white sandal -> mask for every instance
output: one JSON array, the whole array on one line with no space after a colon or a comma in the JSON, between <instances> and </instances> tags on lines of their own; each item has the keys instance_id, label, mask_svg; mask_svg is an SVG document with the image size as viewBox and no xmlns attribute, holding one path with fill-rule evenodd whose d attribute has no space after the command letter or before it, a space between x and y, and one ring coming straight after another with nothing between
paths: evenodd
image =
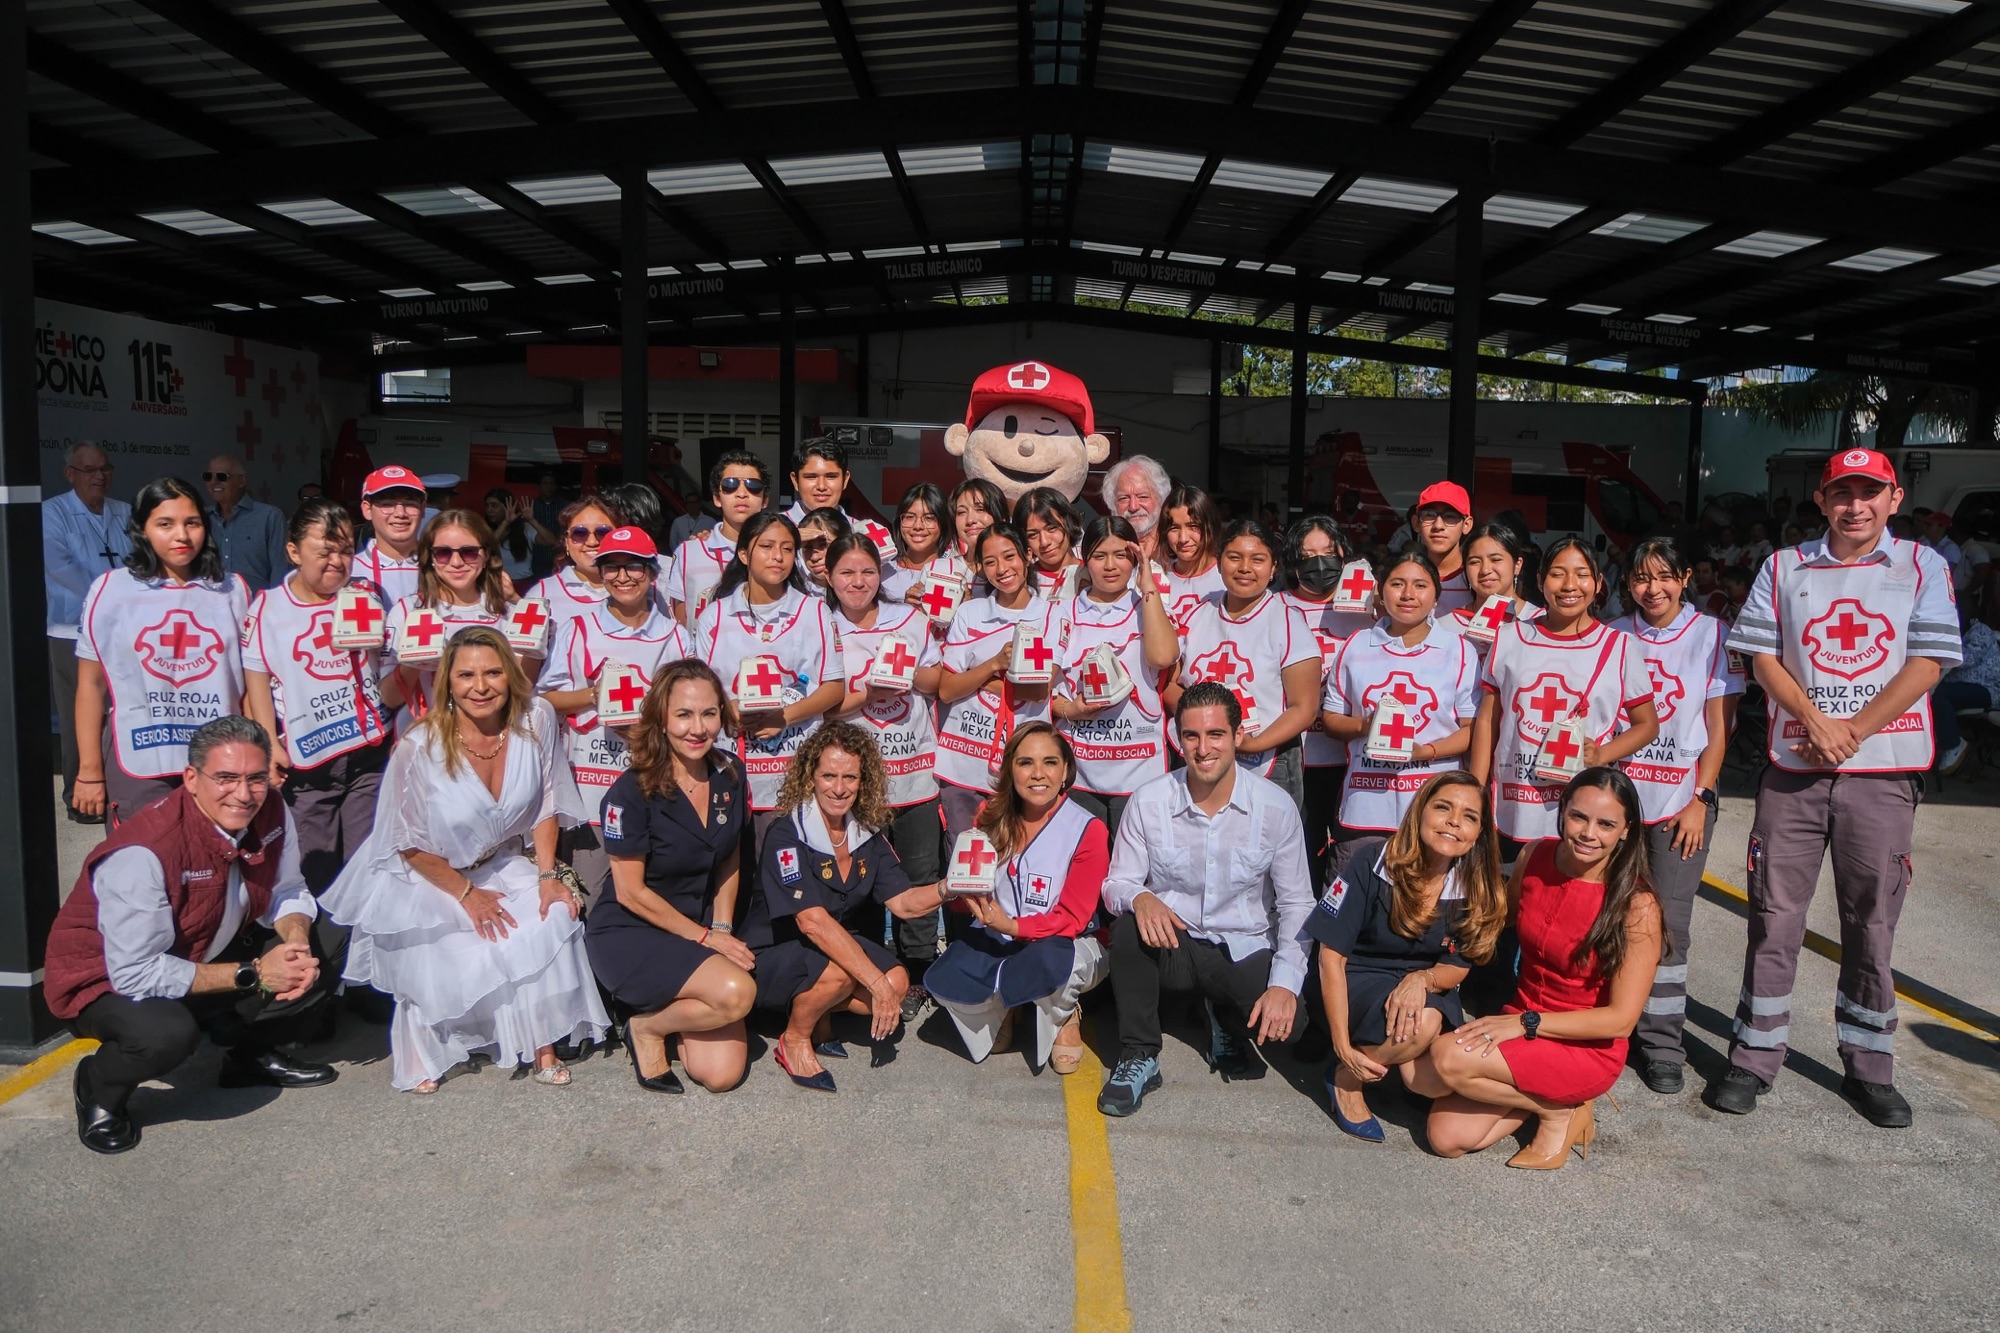
<instances>
[{"instance_id":1,"label":"white sandal","mask_svg":"<svg viewBox=\"0 0 2000 1333\"><path fill-rule=\"evenodd\" d=\"M537 1067L532 1074L533 1081L546 1086L563 1087L569 1086L572 1081L572 1072L566 1064L559 1061L549 1067Z\"/></svg>"},{"instance_id":2,"label":"white sandal","mask_svg":"<svg viewBox=\"0 0 2000 1333\"><path fill-rule=\"evenodd\" d=\"M440 1081L433 1079L425 1079L407 1091L413 1094L418 1095L431 1095L437 1093L440 1087Z\"/></svg>"}]
</instances>

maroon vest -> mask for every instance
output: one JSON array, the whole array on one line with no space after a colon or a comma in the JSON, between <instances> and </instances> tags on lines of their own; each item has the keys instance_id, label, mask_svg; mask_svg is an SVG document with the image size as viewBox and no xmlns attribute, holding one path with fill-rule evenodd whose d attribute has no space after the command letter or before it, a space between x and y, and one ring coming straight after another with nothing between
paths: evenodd
<instances>
[{"instance_id":1,"label":"maroon vest","mask_svg":"<svg viewBox=\"0 0 2000 1333\"><path fill-rule=\"evenodd\" d=\"M228 879L232 863L238 863L248 900L244 921L259 919L268 911L284 837L285 802L272 792L242 837L243 851L226 840L184 787L150 804L121 824L86 858L76 883L52 927L46 951L44 991L49 1010L58 1018L72 1019L92 1001L112 991L98 921L98 906L92 879L96 866L112 853L129 846L142 846L160 859L176 936L168 953L199 963L211 947L225 911Z\"/></svg>"}]
</instances>

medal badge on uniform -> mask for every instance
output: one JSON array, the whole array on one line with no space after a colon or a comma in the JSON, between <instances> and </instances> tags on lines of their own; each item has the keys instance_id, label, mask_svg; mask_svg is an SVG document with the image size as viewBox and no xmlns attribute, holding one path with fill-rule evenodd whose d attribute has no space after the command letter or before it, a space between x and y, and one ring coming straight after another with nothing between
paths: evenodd
<instances>
[{"instance_id":1,"label":"medal badge on uniform","mask_svg":"<svg viewBox=\"0 0 2000 1333\"><path fill-rule=\"evenodd\" d=\"M1134 683L1110 645L1099 644L1086 652L1072 674L1078 701L1090 708L1107 708L1122 704L1133 693Z\"/></svg>"},{"instance_id":2,"label":"medal badge on uniform","mask_svg":"<svg viewBox=\"0 0 2000 1333\"><path fill-rule=\"evenodd\" d=\"M595 709L599 721L608 726L625 726L639 721L650 682L645 672L637 666L611 660L602 667L597 688Z\"/></svg>"},{"instance_id":3,"label":"medal badge on uniform","mask_svg":"<svg viewBox=\"0 0 2000 1333\"><path fill-rule=\"evenodd\" d=\"M1404 764L1412 760L1419 729L1406 704L1395 694L1385 690L1380 696L1370 721L1364 752L1369 759L1384 763Z\"/></svg>"},{"instance_id":4,"label":"medal badge on uniform","mask_svg":"<svg viewBox=\"0 0 2000 1333\"><path fill-rule=\"evenodd\" d=\"M1349 561L1342 568L1331 605L1334 610L1353 612L1371 612L1377 585L1373 571L1368 561L1358 559Z\"/></svg>"},{"instance_id":5,"label":"medal badge on uniform","mask_svg":"<svg viewBox=\"0 0 2000 1333\"><path fill-rule=\"evenodd\" d=\"M784 685L790 678L777 658L769 655L756 655L742 660L735 678L733 692L738 708L747 712L768 712L781 710L784 706L783 693Z\"/></svg>"},{"instance_id":6,"label":"medal badge on uniform","mask_svg":"<svg viewBox=\"0 0 2000 1333\"><path fill-rule=\"evenodd\" d=\"M892 633L883 636L864 680L865 685L891 691L908 691L914 686L914 675L918 662L917 654L913 646L901 636Z\"/></svg>"},{"instance_id":7,"label":"medal badge on uniform","mask_svg":"<svg viewBox=\"0 0 2000 1333\"><path fill-rule=\"evenodd\" d=\"M948 899L975 896L991 896L995 891L995 882L1000 858L987 837L975 828L959 835L954 844L944 883L943 896Z\"/></svg>"},{"instance_id":8,"label":"medal badge on uniform","mask_svg":"<svg viewBox=\"0 0 2000 1333\"><path fill-rule=\"evenodd\" d=\"M332 647L344 651L377 651L384 645L387 630L386 617L380 604L372 593L360 587L348 586L336 593L333 618Z\"/></svg>"},{"instance_id":9,"label":"medal badge on uniform","mask_svg":"<svg viewBox=\"0 0 2000 1333\"><path fill-rule=\"evenodd\" d=\"M1493 594L1476 611L1472 612L1463 632L1464 637L1489 646L1494 642L1499 628L1514 618L1512 600L1502 594Z\"/></svg>"},{"instance_id":10,"label":"medal badge on uniform","mask_svg":"<svg viewBox=\"0 0 2000 1333\"><path fill-rule=\"evenodd\" d=\"M412 609L397 635L396 654L398 662L405 665L433 665L441 659L448 632L444 619L434 608L417 607Z\"/></svg>"},{"instance_id":11,"label":"medal badge on uniform","mask_svg":"<svg viewBox=\"0 0 2000 1333\"><path fill-rule=\"evenodd\" d=\"M1024 623L1017 623L1014 630L1006 673L1007 682L1019 685L1038 685L1050 683L1054 678L1056 651L1041 630Z\"/></svg>"},{"instance_id":12,"label":"medal badge on uniform","mask_svg":"<svg viewBox=\"0 0 2000 1333\"><path fill-rule=\"evenodd\" d=\"M503 628L509 644L518 653L534 656L545 655L551 618L547 602L540 597L523 597L506 616Z\"/></svg>"},{"instance_id":13,"label":"medal badge on uniform","mask_svg":"<svg viewBox=\"0 0 2000 1333\"><path fill-rule=\"evenodd\" d=\"M950 625L957 609L964 599L967 590L965 580L952 570L931 568L925 570L918 582L918 605L934 625L945 627Z\"/></svg>"},{"instance_id":14,"label":"medal badge on uniform","mask_svg":"<svg viewBox=\"0 0 2000 1333\"><path fill-rule=\"evenodd\" d=\"M1534 773L1536 777L1549 782L1566 783L1585 769L1584 748L1588 738L1582 721L1566 717L1551 724L1536 754Z\"/></svg>"}]
</instances>

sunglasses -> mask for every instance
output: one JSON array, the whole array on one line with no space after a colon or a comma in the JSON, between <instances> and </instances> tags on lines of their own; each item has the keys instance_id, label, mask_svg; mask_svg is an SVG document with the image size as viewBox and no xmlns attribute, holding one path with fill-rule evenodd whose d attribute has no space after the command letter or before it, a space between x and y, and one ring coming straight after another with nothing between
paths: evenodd
<instances>
[{"instance_id":1,"label":"sunglasses","mask_svg":"<svg viewBox=\"0 0 2000 1333\"><path fill-rule=\"evenodd\" d=\"M480 546L448 547L433 547L432 556L434 564L461 563L471 565L484 563L487 557L486 549Z\"/></svg>"},{"instance_id":2,"label":"sunglasses","mask_svg":"<svg viewBox=\"0 0 2000 1333\"><path fill-rule=\"evenodd\" d=\"M201 475L204 481L219 481L232 479L244 475L236 473L204 471Z\"/></svg>"},{"instance_id":3,"label":"sunglasses","mask_svg":"<svg viewBox=\"0 0 2000 1333\"><path fill-rule=\"evenodd\" d=\"M759 496L766 492L766 483L760 479L737 477L725 477L718 483L718 490L724 494L733 494L739 489L746 490L751 496Z\"/></svg>"},{"instance_id":4,"label":"sunglasses","mask_svg":"<svg viewBox=\"0 0 2000 1333\"><path fill-rule=\"evenodd\" d=\"M571 527L568 531L569 540L580 544L589 541L593 536L600 542L614 530L610 525L591 527L579 525Z\"/></svg>"}]
</instances>

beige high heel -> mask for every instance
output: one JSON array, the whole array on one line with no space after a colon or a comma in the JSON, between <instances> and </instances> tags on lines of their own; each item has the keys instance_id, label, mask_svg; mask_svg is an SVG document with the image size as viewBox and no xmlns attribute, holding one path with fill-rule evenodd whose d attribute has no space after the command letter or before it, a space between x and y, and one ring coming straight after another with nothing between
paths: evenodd
<instances>
[{"instance_id":1,"label":"beige high heel","mask_svg":"<svg viewBox=\"0 0 2000 1333\"><path fill-rule=\"evenodd\" d=\"M1595 1138L1594 1103L1585 1103L1576 1110L1570 1121L1564 1141L1556 1152L1546 1155L1537 1153L1532 1144L1523 1148L1507 1161L1507 1167L1532 1170L1557 1170L1565 1164L1572 1148L1576 1148L1587 1162L1590 1144Z\"/></svg>"},{"instance_id":2,"label":"beige high heel","mask_svg":"<svg viewBox=\"0 0 2000 1333\"><path fill-rule=\"evenodd\" d=\"M1084 1053L1080 1030L1080 1009L1060 1029L1051 1048L1049 1067L1060 1075L1073 1074L1079 1069ZM1066 1035L1074 1035L1074 1043L1065 1043L1063 1039Z\"/></svg>"}]
</instances>

